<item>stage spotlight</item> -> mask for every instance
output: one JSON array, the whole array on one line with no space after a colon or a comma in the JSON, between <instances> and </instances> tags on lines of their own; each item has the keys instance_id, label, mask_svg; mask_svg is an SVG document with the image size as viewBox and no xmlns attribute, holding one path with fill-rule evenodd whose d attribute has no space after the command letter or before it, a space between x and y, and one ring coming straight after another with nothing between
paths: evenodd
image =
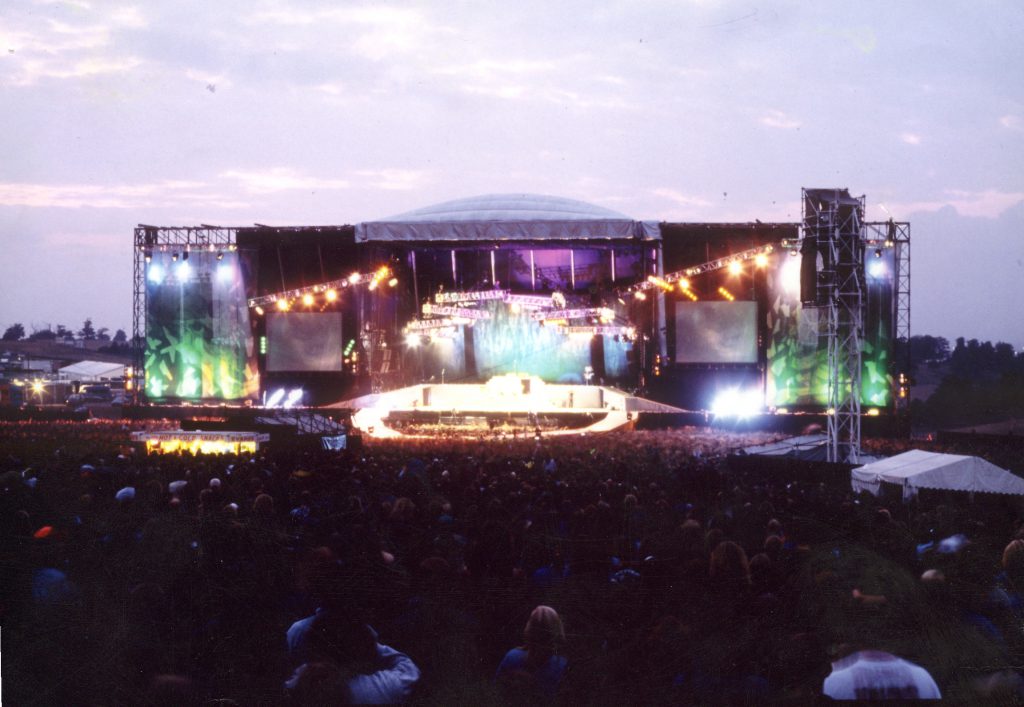
<instances>
[{"instance_id":1,"label":"stage spotlight","mask_svg":"<svg viewBox=\"0 0 1024 707\"><path fill-rule=\"evenodd\" d=\"M742 264L738 261L734 260L729 263L728 268L729 275L736 276L740 275L743 271Z\"/></svg>"},{"instance_id":2,"label":"stage spotlight","mask_svg":"<svg viewBox=\"0 0 1024 707\"><path fill-rule=\"evenodd\" d=\"M882 251L879 247L874 250L874 254L876 258L881 258L882 256Z\"/></svg>"},{"instance_id":3,"label":"stage spotlight","mask_svg":"<svg viewBox=\"0 0 1024 707\"><path fill-rule=\"evenodd\" d=\"M718 292L722 297L731 302L735 300L735 296L728 290L724 287L719 287Z\"/></svg>"},{"instance_id":4,"label":"stage spotlight","mask_svg":"<svg viewBox=\"0 0 1024 707\"><path fill-rule=\"evenodd\" d=\"M221 282L229 282L233 279L234 273L234 269L231 264L223 263L217 267L217 279Z\"/></svg>"},{"instance_id":5,"label":"stage spotlight","mask_svg":"<svg viewBox=\"0 0 1024 707\"><path fill-rule=\"evenodd\" d=\"M754 389L742 391L737 388L733 388L724 391L717 396L711 405L711 413L717 417L728 418L745 419L759 414L763 408L763 401L761 391Z\"/></svg>"},{"instance_id":6,"label":"stage spotlight","mask_svg":"<svg viewBox=\"0 0 1024 707\"><path fill-rule=\"evenodd\" d=\"M300 402L304 394L303 389L299 388L289 391L283 405L284 408L288 408L292 407Z\"/></svg>"},{"instance_id":7,"label":"stage spotlight","mask_svg":"<svg viewBox=\"0 0 1024 707\"><path fill-rule=\"evenodd\" d=\"M687 278L680 278L678 282L679 289L684 291L690 289L691 283Z\"/></svg>"},{"instance_id":8,"label":"stage spotlight","mask_svg":"<svg viewBox=\"0 0 1024 707\"><path fill-rule=\"evenodd\" d=\"M178 261L179 256L180 255L176 252L172 254L172 261Z\"/></svg>"},{"instance_id":9,"label":"stage spotlight","mask_svg":"<svg viewBox=\"0 0 1024 707\"><path fill-rule=\"evenodd\" d=\"M217 257L218 262L219 261L223 260L224 255L223 252L218 252L216 257Z\"/></svg>"},{"instance_id":10,"label":"stage spotlight","mask_svg":"<svg viewBox=\"0 0 1024 707\"><path fill-rule=\"evenodd\" d=\"M191 269L189 265L186 261L182 261L176 266L175 273L179 281L188 279L191 273Z\"/></svg>"},{"instance_id":11,"label":"stage spotlight","mask_svg":"<svg viewBox=\"0 0 1024 707\"><path fill-rule=\"evenodd\" d=\"M260 306L256 306L254 309L255 313L259 316L264 316L265 312L263 308Z\"/></svg>"},{"instance_id":12,"label":"stage spotlight","mask_svg":"<svg viewBox=\"0 0 1024 707\"><path fill-rule=\"evenodd\" d=\"M311 307L314 302L314 298L312 294L308 293L303 295L302 300L303 304L307 307Z\"/></svg>"},{"instance_id":13,"label":"stage spotlight","mask_svg":"<svg viewBox=\"0 0 1024 707\"><path fill-rule=\"evenodd\" d=\"M760 253L755 256L754 261L756 267L761 268L765 268L768 263L768 258L766 254Z\"/></svg>"},{"instance_id":14,"label":"stage spotlight","mask_svg":"<svg viewBox=\"0 0 1024 707\"><path fill-rule=\"evenodd\" d=\"M146 263L150 263L152 260L152 252L148 250L144 252L144 258Z\"/></svg>"},{"instance_id":15,"label":"stage spotlight","mask_svg":"<svg viewBox=\"0 0 1024 707\"><path fill-rule=\"evenodd\" d=\"M873 260L868 267L868 273L870 277L877 279L884 277L886 271L886 267L884 262L880 260Z\"/></svg>"},{"instance_id":16,"label":"stage spotlight","mask_svg":"<svg viewBox=\"0 0 1024 707\"><path fill-rule=\"evenodd\" d=\"M286 299L282 298L282 299L277 300L276 305L278 310L283 312L288 311L290 307L290 302Z\"/></svg>"},{"instance_id":17,"label":"stage spotlight","mask_svg":"<svg viewBox=\"0 0 1024 707\"><path fill-rule=\"evenodd\" d=\"M360 282L361 278L361 274L357 272L351 274L348 278L348 282L351 284L356 284Z\"/></svg>"},{"instance_id":18,"label":"stage spotlight","mask_svg":"<svg viewBox=\"0 0 1024 707\"><path fill-rule=\"evenodd\" d=\"M638 291L634 293L635 300L645 301L647 298L645 293L641 291Z\"/></svg>"},{"instance_id":19,"label":"stage spotlight","mask_svg":"<svg viewBox=\"0 0 1024 707\"><path fill-rule=\"evenodd\" d=\"M799 252L796 248L792 248L789 253L791 257L795 257L799 256Z\"/></svg>"},{"instance_id":20,"label":"stage spotlight","mask_svg":"<svg viewBox=\"0 0 1024 707\"><path fill-rule=\"evenodd\" d=\"M781 271L779 275L783 290L788 294L798 296L800 292L801 262L799 258L789 258L782 264Z\"/></svg>"},{"instance_id":21,"label":"stage spotlight","mask_svg":"<svg viewBox=\"0 0 1024 707\"><path fill-rule=\"evenodd\" d=\"M336 290L332 288L332 289L327 290L325 294L325 298L327 302L334 302L338 299L338 294Z\"/></svg>"},{"instance_id":22,"label":"stage spotlight","mask_svg":"<svg viewBox=\"0 0 1024 707\"><path fill-rule=\"evenodd\" d=\"M148 279L152 284L158 285L163 281L165 274L163 268L158 264L151 264L148 268Z\"/></svg>"},{"instance_id":23,"label":"stage spotlight","mask_svg":"<svg viewBox=\"0 0 1024 707\"><path fill-rule=\"evenodd\" d=\"M418 347L420 343L420 336L415 333L408 333L405 338L405 342L408 347L413 348Z\"/></svg>"},{"instance_id":24,"label":"stage spotlight","mask_svg":"<svg viewBox=\"0 0 1024 707\"><path fill-rule=\"evenodd\" d=\"M265 407L270 408L276 407L280 404L286 393L285 388L279 388L271 394L265 403Z\"/></svg>"},{"instance_id":25,"label":"stage spotlight","mask_svg":"<svg viewBox=\"0 0 1024 707\"><path fill-rule=\"evenodd\" d=\"M392 277L389 281L388 283L390 287L394 287L398 285L398 280L396 277Z\"/></svg>"}]
</instances>

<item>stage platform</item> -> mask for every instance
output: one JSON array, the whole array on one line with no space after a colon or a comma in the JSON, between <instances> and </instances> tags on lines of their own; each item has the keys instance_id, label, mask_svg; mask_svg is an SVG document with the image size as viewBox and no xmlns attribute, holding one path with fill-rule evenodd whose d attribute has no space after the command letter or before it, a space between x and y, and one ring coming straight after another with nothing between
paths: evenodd
<instances>
[{"instance_id":1,"label":"stage platform","mask_svg":"<svg viewBox=\"0 0 1024 707\"><path fill-rule=\"evenodd\" d=\"M539 431L545 436L566 434L597 433L631 427L644 415L676 415L684 412L678 408L637 397L607 386L549 384L535 377L505 374L482 384L422 384L338 402L330 407L351 409L353 425L367 435L379 438L432 436L431 428L499 433L503 429Z\"/></svg>"}]
</instances>

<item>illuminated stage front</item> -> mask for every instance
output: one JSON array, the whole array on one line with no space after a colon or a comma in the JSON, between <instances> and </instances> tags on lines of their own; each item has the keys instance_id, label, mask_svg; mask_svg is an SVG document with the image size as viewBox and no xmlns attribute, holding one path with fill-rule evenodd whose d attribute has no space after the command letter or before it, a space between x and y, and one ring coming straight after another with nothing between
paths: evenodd
<instances>
[{"instance_id":1,"label":"illuminated stage front","mask_svg":"<svg viewBox=\"0 0 1024 707\"><path fill-rule=\"evenodd\" d=\"M379 438L429 436L431 429L499 430L510 425L515 429L541 430L547 435L605 432L632 426L640 414L678 414L683 410L633 396L608 386L551 384L533 376L508 374L495 377L483 384L423 384L340 402L333 407L354 409L352 424L366 435Z\"/></svg>"}]
</instances>

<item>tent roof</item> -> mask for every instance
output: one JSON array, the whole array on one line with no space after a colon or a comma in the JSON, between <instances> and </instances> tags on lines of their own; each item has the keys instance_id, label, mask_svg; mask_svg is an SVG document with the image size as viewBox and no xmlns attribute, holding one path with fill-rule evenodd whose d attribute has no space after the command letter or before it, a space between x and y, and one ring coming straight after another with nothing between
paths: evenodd
<instances>
[{"instance_id":1,"label":"tent roof","mask_svg":"<svg viewBox=\"0 0 1024 707\"><path fill-rule=\"evenodd\" d=\"M1024 480L1014 474L978 457L937 453L920 450L913 450L852 470L852 479L866 484L876 484L880 481L917 488L1024 495Z\"/></svg>"},{"instance_id":2,"label":"tent roof","mask_svg":"<svg viewBox=\"0 0 1024 707\"><path fill-rule=\"evenodd\" d=\"M527 194L500 194L478 196L445 202L379 220L356 224L356 241L430 241L573 240L593 238L613 239L660 238L660 230L656 224L638 222L621 213L586 202L554 196Z\"/></svg>"},{"instance_id":3,"label":"tent roof","mask_svg":"<svg viewBox=\"0 0 1024 707\"><path fill-rule=\"evenodd\" d=\"M64 376L75 377L109 377L123 375L124 364L117 363L87 360L83 360L59 369L59 374Z\"/></svg>"}]
</instances>

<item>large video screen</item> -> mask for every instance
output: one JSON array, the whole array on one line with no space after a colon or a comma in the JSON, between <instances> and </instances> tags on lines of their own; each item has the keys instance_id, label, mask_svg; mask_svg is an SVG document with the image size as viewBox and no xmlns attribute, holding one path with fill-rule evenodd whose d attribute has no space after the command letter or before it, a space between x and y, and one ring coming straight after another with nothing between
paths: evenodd
<instances>
[{"instance_id":1,"label":"large video screen","mask_svg":"<svg viewBox=\"0 0 1024 707\"><path fill-rule=\"evenodd\" d=\"M236 400L256 397L259 383L248 309L246 305L249 259L237 251L211 252L204 249L190 252L153 251L146 266L146 325L144 391L149 400Z\"/></svg>"},{"instance_id":2,"label":"large video screen","mask_svg":"<svg viewBox=\"0 0 1024 707\"><path fill-rule=\"evenodd\" d=\"M750 301L729 302L725 301L677 302L675 307L676 315L676 363L757 363L757 303Z\"/></svg>"},{"instance_id":3,"label":"large video screen","mask_svg":"<svg viewBox=\"0 0 1024 707\"><path fill-rule=\"evenodd\" d=\"M267 348L266 371L271 372L335 372L343 370L342 316L340 312L270 312L267 317Z\"/></svg>"},{"instance_id":4,"label":"large video screen","mask_svg":"<svg viewBox=\"0 0 1024 707\"><path fill-rule=\"evenodd\" d=\"M800 302L800 257L779 257L768 271L768 287L769 293L766 403L771 406L824 406L828 404L827 322L825 309L802 306ZM862 347L861 404L880 407L891 406L893 382L890 369L893 347L895 262L893 250L885 249L877 257L874 250L868 249L865 255L865 308Z\"/></svg>"}]
</instances>

